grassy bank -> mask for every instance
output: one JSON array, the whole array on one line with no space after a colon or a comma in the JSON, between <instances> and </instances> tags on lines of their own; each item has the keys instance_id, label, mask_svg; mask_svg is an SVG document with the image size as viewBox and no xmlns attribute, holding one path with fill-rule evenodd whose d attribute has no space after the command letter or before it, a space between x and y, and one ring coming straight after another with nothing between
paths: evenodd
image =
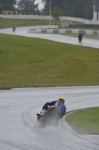
<instances>
[{"instance_id":1,"label":"grassy bank","mask_svg":"<svg viewBox=\"0 0 99 150\"><path fill-rule=\"evenodd\" d=\"M45 20L41 19L43 20L35 19L9 19L11 18L7 19L8 18L4 19L0 18L0 28L7 28L15 26L17 27L24 26L28 26L43 25L49 25L49 20ZM60 20L54 21L56 20L51 20L51 25L58 25L62 22ZM73 23L77 24L80 22L75 22L75 20Z\"/></svg>"},{"instance_id":2,"label":"grassy bank","mask_svg":"<svg viewBox=\"0 0 99 150\"><path fill-rule=\"evenodd\" d=\"M23 87L54 86L68 86L89 85L99 85L99 68L98 70L99 62L99 51L98 49L72 45L55 42L47 40L32 38L23 37L11 35L6 35L0 34L0 58L1 62L0 67L0 89L9 88L19 87Z\"/></svg>"},{"instance_id":3,"label":"grassy bank","mask_svg":"<svg viewBox=\"0 0 99 150\"><path fill-rule=\"evenodd\" d=\"M32 19L34 20L30 19L0 19L0 28L7 28L15 26L18 27L25 26L29 26L42 25L49 25L49 20L40 20ZM52 26L55 22L52 20L52 22L51 20Z\"/></svg>"},{"instance_id":4,"label":"grassy bank","mask_svg":"<svg viewBox=\"0 0 99 150\"><path fill-rule=\"evenodd\" d=\"M99 107L95 108L91 108L87 110L85 110L79 111L69 115L69 116L66 117L66 120L73 129L80 134L99 134L99 114L98 116L99 112Z\"/></svg>"}]
</instances>

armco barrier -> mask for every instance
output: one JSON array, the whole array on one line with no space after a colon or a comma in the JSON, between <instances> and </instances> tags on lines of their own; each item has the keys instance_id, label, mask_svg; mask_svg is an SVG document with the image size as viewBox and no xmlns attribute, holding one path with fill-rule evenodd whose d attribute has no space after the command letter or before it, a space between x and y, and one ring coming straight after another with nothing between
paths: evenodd
<instances>
[{"instance_id":1,"label":"armco barrier","mask_svg":"<svg viewBox=\"0 0 99 150\"><path fill-rule=\"evenodd\" d=\"M99 24L70 24L69 23L68 28L95 28L99 29ZM65 26L64 25L64 27L65 27Z\"/></svg>"},{"instance_id":2,"label":"armco barrier","mask_svg":"<svg viewBox=\"0 0 99 150\"><path fill-rule=\"evenodd\" d=\"M86 31L84 30L79 30L79 34L80 33L86 34Z\"/></svg>"},{"instance_id":3,"label":"armco barrier","mask_svg":"<svg viewBox=\"0 0 99 150\"><path fill-rule=\"evenodd\" d=\"M43 29L42 31L41 29L41 33L47 33L47 30Z\"/></svg>"},{"instance_id":4,"label":"armco barrier","mask_svg":"<svg viewBox=\"0 0 99 150\"><path fill-rule=\"evenodd\" d=\"M55 34L59 34L59 30L55 30L54 28L53 33Z\"/></svg>"},{"instance_id":5,"label":"armco barrier","mask_svg":"<svg viewBox=\"0 0 99 150\"><path fill-rule=\"evenodd\" d=\"M72 30L65 30L65 33L72 33Z\"/></svg>"},{"instance_id":6,"label":"armco barrier","mask_svg":"<svg viewBox=\"0 0 99 150\"><path fill-rule=\"evenodd\" d=\"M95 35L97 35L99 34L95 31L93 31L94 36Z\"/></svg>"},{"instance_id":7,"label":"armco barrier","mask_svg":"<svg viewBox=\"0 0 99 150\"><path fill-rule=\"evenodd\" d=\"M80 33L94 35L99 35L99 30L96 31L92 30L80 30L74 29L70 30L66 29L67 30L63 29L35 29L33 30L29 30L28 33L42 33L46 34L44 33L51 34L64 34L68 33L66 34L71 33L75 33L79 34Z\"/></svg>"}]
</instances>

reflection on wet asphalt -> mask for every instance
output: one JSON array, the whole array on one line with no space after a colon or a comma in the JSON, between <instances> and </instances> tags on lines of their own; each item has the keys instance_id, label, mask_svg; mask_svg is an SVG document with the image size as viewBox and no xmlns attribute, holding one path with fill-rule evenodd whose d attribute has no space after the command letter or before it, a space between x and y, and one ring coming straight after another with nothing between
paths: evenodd
<instances>
[{"instance_id":1,"label":"reflection on wet asphalt","mask_svg":"<svg viewBox=\"0 0 99 150\"><path fill-rule=\"evenodd\" d=\"M56 150L54 149L61 150L59 149L66 150L80 150L78 149L85 150L99 150L99 146L96 142L94 137L93 141L89 138L84 137L77 134L72 130L69 128L67 122L66 124L63 117L63 119L60 123L58 127L51 126L46 128L42 129L35 128L36 120L36 113L38 113L41 109L42 105L47 101L56 100L61 96L65 98L66 100L67 112L74 110L90 107L99 106L99 86L92 86L87 87L64 87L50 88L25 88L19 89L5 90L1 90L0 93L0 149L3 150L46 150L46 148L49 150Z\"/></svg>"}]
</instances>

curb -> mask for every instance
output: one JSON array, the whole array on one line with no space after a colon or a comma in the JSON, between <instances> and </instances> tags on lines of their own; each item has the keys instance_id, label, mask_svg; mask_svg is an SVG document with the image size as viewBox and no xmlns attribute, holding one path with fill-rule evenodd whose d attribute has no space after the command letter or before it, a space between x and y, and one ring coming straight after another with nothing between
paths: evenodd
<instances>
[{"instance_id":1,"label":"curb","mask_svg":"<svg viewBox=\"0 0 99 150\"><path fill-rule=\"evenodd\" d=\"M78 29L80 30L76 29L71 29L73 30L67 29L35 29L31 30L31 29L26 32L31 33L37 33L50 34L61 34L65 33L63 34L70 33L78 33L79 34L80 33L92 35L99 35L99 29L98 31L90 30L84 30Z\"/></svg>"}]
</instances>

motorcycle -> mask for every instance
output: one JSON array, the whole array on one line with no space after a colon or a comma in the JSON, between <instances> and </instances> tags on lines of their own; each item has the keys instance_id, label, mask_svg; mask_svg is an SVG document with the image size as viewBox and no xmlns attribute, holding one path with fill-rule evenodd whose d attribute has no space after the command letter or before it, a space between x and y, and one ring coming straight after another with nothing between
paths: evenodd
<instances>
[{"instance_id":1,"label":"motorcycle","mask_svg":"<svg viewBox=\"0 0 99 150\"><path fill-rule=\"evenodd\" d=\"M51 108L50 106L46 112L45 112L43 116L42 116L39 114L37 114L37 119L38 127L41 127L39 128L49 126L51 125L58 126L60 118L60 110L55 106L51 106Z\"/></svg>"},{"instance_id":2,"label":"motorcycle","mask_svg":"<svg viewBox=\"0 0 99 150\"><path fill-rule=\"evenodd\" d=\"M81 32L78 36L79 43L81 43L83 38L83 34Z\"/></svg>"},{"instance_id":3,"label":"motorcycle","mask_svg":"<svg viewBox=\"0 0 99 150\"><path fill-rule=\"evenodd\" d=\"M17 27L13 26L12 31L15 32L16 28Z\"/></svg>"}]
</instances>

